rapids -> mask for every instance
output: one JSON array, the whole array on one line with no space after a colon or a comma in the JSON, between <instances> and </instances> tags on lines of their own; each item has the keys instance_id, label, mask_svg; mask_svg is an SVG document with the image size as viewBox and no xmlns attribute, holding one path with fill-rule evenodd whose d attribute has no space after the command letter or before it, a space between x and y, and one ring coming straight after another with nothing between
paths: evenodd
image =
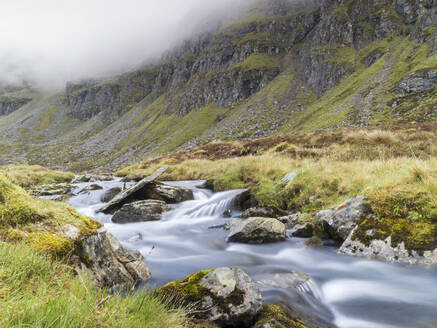
<instances>
[{"instance_id":1,"label":"rapids","mask_svg":"<svg viewBox=\"0 0 437 328\"><path fill-rule=\"evenodd\" d=\"M100 199L105 191L116 186L123 186L122 182L116 180L107 182L97 182L105 189L78 194L88 183L76 184L75 195L68 202L83 214L103 222L106 228L128 248L138 250L143 254L152 273L152 279L147 283L148 287L158 287L170 281L184 277L199 270L225 266L239 266L245 269L261 287L264 303L282 301L291 304L302 312L309 313L343 328L422 328L437 327L437 270L423 267L395 265L337 254L335 247L310 248L304 245L304 239L290 237L286 242L262 245L230 244L225 242L226 233L223 229L210 227L222 225L233 218L224 218L223 213L233 205L233 198L243 190L235 190L218 193L196 188L202 181L172 182L167 184L192 188L196 199L179 204L160 221L125 224L115 224L111 222L111 216L96 212L103 204ZM233 216L239 215L233 211Z\"/></svg>"}]
</instances>

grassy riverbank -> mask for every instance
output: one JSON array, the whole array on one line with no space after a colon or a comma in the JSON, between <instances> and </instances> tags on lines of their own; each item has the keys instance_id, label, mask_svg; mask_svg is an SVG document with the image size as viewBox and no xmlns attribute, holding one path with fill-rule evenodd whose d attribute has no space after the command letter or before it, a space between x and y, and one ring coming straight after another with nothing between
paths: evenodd
<instances>
[{"instance_id":1,"label":"grassy riverbank","mask_svg":"<svg viewBox=\"0 0 437 328\"><path fill-rule=\"evenodd\" d=\"M92 282L91 277L84 274L78 275L67 263L67 259L75 249L77 240L65 236L65 228L73 226L83 235L94 234L100 223L85 217L63 203L32 198L22 189L5 176L0 173L0 302L1 306L0 317L0 326L5 328L14 327L93 327L146 327L167 328L180 327L184 322L184 311L172 308L168 303L144 292L126 295L108 294L105 290L97 288ZM15 175L10 171L11 175L23 177L22 173Z\"/></svg>"}]
</instances>

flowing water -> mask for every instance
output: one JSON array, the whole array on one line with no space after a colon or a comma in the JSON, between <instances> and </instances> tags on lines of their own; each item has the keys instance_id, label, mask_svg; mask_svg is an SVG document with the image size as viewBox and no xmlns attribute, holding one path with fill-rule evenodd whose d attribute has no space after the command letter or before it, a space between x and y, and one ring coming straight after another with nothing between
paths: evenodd
<instances>
[{"instance_id":1,"label":"flowing water","mask_svg":"<svg viewBox=\"0 0 437 328\"><path fill-rule=\"evenodd\" d=\"M232 207L232 201L242 190L215 193L195 187L202 181L176 182L168 184L193 188L195 200L179 204L160 221L126 224L115 224L111 222L111 216L95 212L103 205L100 199L104 192L110 188L124 185L119 180L99 183L104 190L78 193L87 183L77 184L76 195L68 201L83 214L97 219L128 248L140 251L145 257L153 276L148 285L152 287L158 287L170 281L184 277L199 270L225 266L239 266L245 269L261 287L264 303L283 301L302 311L308 312L339 327L350 328L426 328L437 327L437 270L421 267L395 265L336 254L335 247L310 248L305 246L303 239L291 238L285 242L261 245L229 244L225 241L226 233L224 229L210 227L222 225L230 220L223 217L223 212Z\"/></svg>"}]
</instances>

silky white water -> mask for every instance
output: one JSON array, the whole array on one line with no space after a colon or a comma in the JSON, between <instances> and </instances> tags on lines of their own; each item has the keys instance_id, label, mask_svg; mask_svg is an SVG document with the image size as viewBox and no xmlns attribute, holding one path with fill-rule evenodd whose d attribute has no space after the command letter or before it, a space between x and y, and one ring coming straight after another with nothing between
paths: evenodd
<instances>
[{"instance_id":1,"label":"silky white water","mask_svg":"<svg viewBox=\"0 0 437 328\"><path fill-rule=\"evenodd\" d=\"M106 190L116 186L123 186L123 182L115 181L97 183L105 189L78 194L68 202L83 214L97 219L128 248L138 250L144 255L152 273L152 278L147 285L151 287L158 287L170 281L184 277L199 270L225 266L239 266L245 269L262 289L264 302L286 302L301 311L312 314L341 328L424 328L437 327L437 269L412 266L401 266L336 254L337 249L333 247L311 248L304 245L304 239L293 238L281 243L254 245L226 243L226 230L212 227L222 225L230 220L223 217L223 212L232 207L232 201L242 190L214 193L196 187L201 181L173 182L168 184L193 188L195 200L179 204L160 221L125 224L115 224L111 222L111 216L95 212L104 204L99 200ZM88 183L80 183L74 192L78 193ZM305 278L299 272L305 273L310 279Z\"/></svg>"}]
</instances>

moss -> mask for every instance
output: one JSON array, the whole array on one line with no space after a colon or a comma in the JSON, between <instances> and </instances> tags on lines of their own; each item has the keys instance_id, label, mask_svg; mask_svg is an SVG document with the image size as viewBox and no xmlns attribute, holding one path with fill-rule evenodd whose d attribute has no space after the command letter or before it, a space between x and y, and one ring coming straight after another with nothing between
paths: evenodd
<instances>
[{"instance_id":1,"label":"moss","mask_svg":"<svg viewBox=\"0 0 437 328\"><path fill-rule=\"evenodd\" d=\"M26 242L36 249L50 254L57 257L61 258L71 253L75 248L75 242L73 239L64 237L55 234L40 232L35 233L29 233L26 237Z\"/></svg>"},{"instance_id":2,"label":"moss","mask_svg":"<svg viewBox=\"0 0 437 328\"><path fill-rule=\"evenodd\" d=\"M36 128L37 131L43 131L47 129L52 123L59 109L59 105L52 105L42 112L42 113L39 119L39 123L37 127Z\"/></svg>"},{"instance_id":3,"label":"moss","mask_svg":"<svg viewBox=\"0 0 437 328\"><path fill-rule=\"evenodd\" d=\"M243 71L241 72L258 71L270 71L279 70L280 68L279 58L276 56L264 54L253 54L248 57L242 62L235 65L230 68L230 70Z\"/></svg>"},{"instance_id":4,"label":"moss","mask_svg":"<svg viewBox=\"0 0 437 328\"><path fill-rule=\"evenodd\" d=\"M229 303L236 305L243 303L243 292L236 288L232 293L225 298L216 295L210 292L206 287L202 286L200 282L204 276L213 271L213 269L210 270L203 270L191 275L190 275L183 280L176 280L165 285L155 292L159 295L164 295L167 297L173 297L180 301L186 305L193 305L198 306L204 297L208 296L212 298L214 304L222 308L223 311L229 311ZM205 319L202 311L193 312L193 316L199 319Z\"/></svg>"},{"instance_id":5,"label":"moss","mask_svg":"<svg viewBox=\"0 0 437 328\"><path fill-rule=\"evenodd\" d=\"M290 318L283 310L279 305L264 305L262 310L259 315L256 323L252 328L261 328L267 326L273 328L308 328L308 326L302 321L298 319Z\"/></svg>"}]
</instances>

